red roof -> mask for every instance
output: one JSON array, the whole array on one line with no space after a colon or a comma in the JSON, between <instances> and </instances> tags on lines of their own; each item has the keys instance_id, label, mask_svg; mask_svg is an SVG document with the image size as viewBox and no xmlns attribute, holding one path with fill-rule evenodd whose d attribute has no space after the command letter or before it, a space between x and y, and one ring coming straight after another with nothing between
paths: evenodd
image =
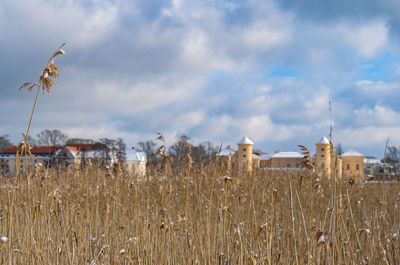
<instances>
[{"instance_id":1,"label":"red roof","mask_svg":"<svg viewBox=\"0 0 400 265\"><path fill-rule=\"evenodd\" d=\"M72 151L76 152L81 151L85 152L89 151L108 150L107 146L103 144L97 143L95 144L69 144L65 146L67 148ZM54 153L58 150L64 147L62 146L32 146L31 149L31 153L35 155L49 155ZM17 146L11 146L0 151L0 154L16 154L17 150Z\"/></svg>"},{"instance_id":2,"label":"red roof","mask_svg":"<svg viewBox=\"0 0 400 265\"><path fill-rule=\"evenodd\" d=\"M89 151L106 150L104 149L108 150L107 146L103 144L99 143L94 143L96 144L67 144L66 146L69 150L74 151Z\"/></svg>"},{"instance_id":3,"label":"red roof","mask_svg":"<svg viewBox=\"0 0 400 265\"><path fill-rule=\"evenodd\" d=\"M31 149L31 153L34 154L38 155L45 154L47 155L52 154L58 150L62 148L62 146L32 146ZM17 146L11 146L0 151L0 154L16 154L17 150Z\"/></svg>"}]
</instances>

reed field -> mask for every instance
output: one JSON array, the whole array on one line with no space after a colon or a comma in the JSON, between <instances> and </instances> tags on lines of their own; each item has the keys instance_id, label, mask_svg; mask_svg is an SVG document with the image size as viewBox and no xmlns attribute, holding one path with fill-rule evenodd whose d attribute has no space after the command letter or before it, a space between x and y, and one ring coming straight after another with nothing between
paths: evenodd
<instances>
[{"instance_id":1,"label":"reed field","mask_svg":"<svg viewBox=\"0 0 400 265\"><path fill-rule=\"evenodd\" d=\"M319 180L312 172L258 171L247 175L227 174L225 170L216 164L211 164L207 167L166 171L159 168L149 168L148 177L140 178L119 173L111 173L95 167L65 172L39 169L26 179L21 179L14 187L14 180L1 178L0 207L0 264L398 264L400 244L399 239L399 183L373 184L347 182L343 180L325 179ZM13 191L16 196L11 204Z\"/></svg>"}]
</instances>

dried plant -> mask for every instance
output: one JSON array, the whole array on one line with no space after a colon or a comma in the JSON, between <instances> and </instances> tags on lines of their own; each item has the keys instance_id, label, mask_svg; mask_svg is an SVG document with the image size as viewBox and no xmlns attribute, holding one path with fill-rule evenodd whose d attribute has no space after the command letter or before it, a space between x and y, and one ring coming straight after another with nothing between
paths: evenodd
<instances>
[{"instance_id":1,"label":"dried plant","mask_svg":"<svg viewBox=\"0 0 400 265\"><path fill-rule=\"evenodd\" d=\"M60 75L59 76L59 71L60 71L58 67L54 65L54 61L57 56L60 55L64 55L65 51L61 49L65 46L64 42L59 48L50 58L44 69L41 74L39 79L39 83L27 82L22 85L19 89L20 90L26 87L28 91L32 91L33 87L37 87L39 90L42 89L44 95L45 92L50 93L51 88L56 86L54 80L58 78Z\"/></svg>"},{"instance_id":2,"label":"dried plant","mask_svg":"<svg viewBox=\"0 0 400 265\"><path fill-rule=\"evenodd\" d=\"M53 64L55 59L58 55L64 55L65 51L61 49L65 46L65 43L59 47L57 51L53 53L48 62L44 68L39 78L39 83L27 82L22 85L19 89L27 88L28 91L32 91L33 87L37 87L37 92L35 98L33 108L30 117L26 133L23 134L24 140L18 147L16 157L16 180L19 174L21 162L21 157L29 155L31 159L30 149L28 141L28 138L33 117L36 108L38 96L41 89L45 94L45 92L49 93L52 87L56 86L54 80L59 77L59 68Z\"/></svg>"},{"instance_id":3,"label":"dried plant","mask_svg":"<svg viewBox=\"0 0 400 265\"><path fill-rule=\"evenodd\" d=\"M311 170L314 170L314 166L312 164L310 153L308 149L304 146L302 145L298 145L303 152L303 159L301 161L301 167L304 168Z\"/></svg>"},{"instance_id":4,"label":"dried plant","mask_svg":"<svg viewBox=\"0 0 400 265\"><path fill-rule=\"evenodd\" d=\"M209 163L202 170L192 168L189 175L185 175L187 169L182 167L172 172L149 170L153 174L145 180L131 175L121 178L105 178L102 170L92 171L78 170L74 179L73 173L49 171L51 176L34 182L29 186L26 179L21 179L12 206L7 185L0 185L0 237L8 238L0 241L0 264L10 264L129 264L219 264L221 257L230 264L362 264L381 264L385 258L388 264L397 264L400 257L398 251L400 244L398 214L399 183L381 184L367 184L361 189L361 183L356 182L351 186L343 181L337 182L336 194L330 187L334 181L318 177L312 172L302 178L305 172L257 171L250 177L238 178L224 175L224 169ZM11 236L8 232L8 209L14 209ZM293 182L294 178L302 181L301 187ZM323 186L325 196L317 196ZM7 244L11 244L10 257L7 250ZM331 196L335 196L335 205ZM175 176L186 176L184 179Z\"/></svg>"},{"instance_id":5,"label":"dried plant","mask_svg":"<svg viewBox=\"0 0 400 265\"><path fill-rule=\"evenodd\" d=\"M39 83L25 82L19 89L27 88L29 92L35 87L37 87L37 90L33 106L28 124L27 129L25 134L23 134L24 138L23 142L18 146L16 154L16 161L15 165L16 173L14 180L14 184L11 193L11 205L13 205L15 200L16 186L18 178L20 174L20 170L22 158L25 158L25 170L28 181L27 185L30 187L30 181L29 168L31 164L32 155L30 151L30 146L28 142L28 139L33 117L37 104L38 97L41 90L45 93L45 91L50 92L51 88L56 85L54 80L59 77L59 69L54 65L54 61L57 56L65 54L62 48L65 44L64 42L59 48L50 58L39 78ZM10 234L10 240L8 244L8 256L11 257L12 255L12 241L14 241L12 230L12 226L14 219L14 209L12 206L9 215L9 225L8 230ZM29 189L28 197L29 201L31 201L31 193ZM9 262L10 265L13 263L10 257ZM31 239L35 242L33 238Z\"/></svg>"},{"instance_id":6,"label":"dried plant","mask_svg":"<svg viewBox=\"0 0 400 265\"><path fill-rule=\"evenodd\" d=\"M165 139L162 133L157 133L158 135L159 136L155 139L161 141L162 143L161 145L157 150L155 154L156 156L159 155L164 159L166 159L167 155L166 153L167 149Z\"/></svg>"}]
</instances>

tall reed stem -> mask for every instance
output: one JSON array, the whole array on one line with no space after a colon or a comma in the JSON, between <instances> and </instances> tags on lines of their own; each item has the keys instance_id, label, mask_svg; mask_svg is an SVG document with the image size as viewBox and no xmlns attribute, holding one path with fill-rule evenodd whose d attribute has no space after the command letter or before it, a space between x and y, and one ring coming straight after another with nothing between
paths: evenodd
<instances>
[{"instance_id":1,"label":"tall reed stem","mask_svg":"<svg viewBox=\"0 0 400 265\"><path fill-rule=\"evenodd\" d=\"M29 121L27 129L25 136L23 145L22 149L18 149L17 151L16 162L16 174L15 176L11 194L11 198L9 214L9 226L8 233L9 231L8 252L8 261L9 259L8 265L12 265L12 246L13 238L12 227L14 214L13 209L14 211L15 192L18 176L19 178L20 167L23 155L26 159L27 152L26 148L28 147L27 141L30 130L31 125L36 107L38 98L42 84L37 88L37 90L36 95ZM30 161L30 156L29 159Z\"/></svg>"}]
</instances>

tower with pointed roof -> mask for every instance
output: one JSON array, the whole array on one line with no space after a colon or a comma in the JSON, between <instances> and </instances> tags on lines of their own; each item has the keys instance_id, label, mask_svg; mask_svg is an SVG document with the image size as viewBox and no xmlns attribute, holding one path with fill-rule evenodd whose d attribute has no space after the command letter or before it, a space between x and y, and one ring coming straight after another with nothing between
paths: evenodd
<instances>
[{"instance_id":1,"label":"tower with pointed roof","mask_svg":"<svg viewBox=\"0 0 400 265\"><path fill-rule=\"evenodd\" d=\"M332 152L329 140L324 136L316 143L316 152L315 165L316 171L318 174L327 176L329 179L331 172L331 152Z\"/></svg>"},{"instance_id":2,"label":"tower with pointed roof","mask_svg":"<svg viewBox=\"0 0 400 265\"><path fill-rule=\"evenodd\" d=\"M252 149L254 144L248 137L244 137L238 144L237 161L239 172L251 172L252 168L252 159L253 153Z\"/></svg>"}]
</instances>

